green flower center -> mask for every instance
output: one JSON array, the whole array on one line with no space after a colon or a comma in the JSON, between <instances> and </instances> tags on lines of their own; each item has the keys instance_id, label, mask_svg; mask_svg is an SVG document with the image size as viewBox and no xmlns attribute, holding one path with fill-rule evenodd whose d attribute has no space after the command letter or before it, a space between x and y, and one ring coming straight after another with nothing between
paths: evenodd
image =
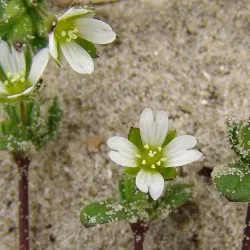
<instances>
[{"instance_id":1,"label":"green flower center","mask_svg":"<svg viewBox=\"0 0 250 250\"><path fill-rule=\"evenodd\" d=\"M56 39L60 42L63 43L67 43L71 41L72 40L76 40L78 37L79 30L75 27L73 22L66 22L64 21L62 22L57 23L57 25L54 31Z\"/></svg>"},{"instance_id":2,"label":"green flower center","mask_svg":"<svg viewBox=\"0 0 250 250\"><path fill-rule=\"evenodd\" d=\"M8 72L7 75L7 80L4 81L4 86L6 90L9 94L18 94L22 92L27 89L30 85L27 81L25 76L25 72L23 71L20 72L16 74L12 73L13 72Z\"/></svg>"},{"instance_id":3,"label":"green flower center","mask_svg":"<svg viewBox=\"0 0 250 250\"><path fill-rule=\"evenodd\" d=\"M150 147L147 143L144 147L145 151L135 155L137 159L137 165L141 168L145 170L151 171L154 170L158 170L163 167L165 166L166 158L164 158L164 155L161 147L156 148L154 147Z\"/></svg>"}]
</instances>

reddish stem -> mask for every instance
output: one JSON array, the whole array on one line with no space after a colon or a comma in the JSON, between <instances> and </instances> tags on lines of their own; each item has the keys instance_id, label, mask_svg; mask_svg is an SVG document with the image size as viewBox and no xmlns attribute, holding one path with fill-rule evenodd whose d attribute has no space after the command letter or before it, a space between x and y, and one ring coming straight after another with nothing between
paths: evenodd
<instances>
[{"instance_id":1,"label":"reddish stem","mask_svg":"<svg viewBox=\"0 0 250 250\"><path fill-rule=\"evenodd\" d=\"M135 223L130 223L131 228L134 234L134 250L143 250L143 244L145 236L146 233L149 227L149 225L148 224L140 220Z\"/></svg>"},{"instance_id":2,"label":"reddish stem","mask_svg":"<svg viewBox=\"0 0 250 250\"><path fill-rule=\"evenodd\" d=\"M30 162L30 159L19 155L20 156L14 156L15 161L18 166L19 178L19 249L22 250L29 250L29 208L28 187L28 170Z\"/></svg>"},{"instance_id":3,"label":"reddish stem","mask_svg":"<svg viewBox=\"0 0 250 250\"><path fill-rule=\"evenodd\" d=\"M245 225L246 223L246 227L244 229L244 234L242 242L242 250L250 250L250 204L249 202L248 206L246 218Z\"/></svg>"}]
</instances>

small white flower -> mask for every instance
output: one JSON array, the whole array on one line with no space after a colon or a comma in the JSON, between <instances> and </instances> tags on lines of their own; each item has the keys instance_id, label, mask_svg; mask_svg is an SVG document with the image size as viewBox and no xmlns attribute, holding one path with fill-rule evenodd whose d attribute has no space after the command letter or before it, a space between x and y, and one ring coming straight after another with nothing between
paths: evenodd
<instances>
[{"instance_id":1,"label":"small white flower","mask_svg":"<svg viewBox=\"0 0 250 250\"><path fill-rule=\"evenodd\" d=\"M23 51L19 52L11 45L1 39L0 42L0 102L7 102L9 103L17 101L26 99L39 87L41 76L48 62L49 58L49 53L48 49L43 49L31 59L31 64L25 61L27 60Z\"/></svg>"},{"instance_id":2,"label":"small white flower","mask_svg":"<svg viewBox=\"0 0 250 250\"><path fill-rule=\"evenodd\" d=\"M109 139L107 143L110 149L112 150L109 154L110 159L114 162L124 167L139 168L139 171L136 177L136 185L140 191L150 194L153 199L156 200L161 196L164 188L164 179L160 172L161 168L172 167L176 167L191 163L200 159L203 154L197 150L193 149L197 142L195 137L188 135L184 135L176 137L165 146L164 143L168 130L168 113L162 110L157 112L155 118L152 109L146 107L140 117L140 132L143 149L140 149L126 138L116 136Z\"/></svg>"},{"instance_id":3,"label":"small white flower","mask_svg":"<svg viewBox=\"0 0 250 250\"><path fill-rule=\"evenodd\" d=\"M81 74L91 74L94 69L94 65L93 60L89 53L94 44L105 44L110 43L115 40L116 36L111 27L107 24L101 21L92 18L96 12L92 9L82 8L83 9L71 8L64 14L57 19L54 23L54 27L52 27L52 31L49 35L49 48L51 56L58 61L61 61L62 54L68 62L72 69Z\"/></svg>"}]
</instances>

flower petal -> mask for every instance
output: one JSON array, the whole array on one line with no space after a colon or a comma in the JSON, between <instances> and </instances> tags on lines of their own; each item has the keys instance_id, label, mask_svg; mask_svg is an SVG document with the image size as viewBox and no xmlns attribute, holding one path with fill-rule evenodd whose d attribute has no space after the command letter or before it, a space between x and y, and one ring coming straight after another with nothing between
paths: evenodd
<instances>
[{"instance_id":1,"label":"flower petal","mask_svg":"<svg viewBox=\"0 0 250 250\"><path fill-rule=\"evenodd\" d=\"M140 119L140 132L143 144L145 145L147 144L152 145L152 144L154 140L154 118L152 109L148 108L145 108L141 114Z\"/></svg>"},{"instance_id":2,"label":"flower petal","mask_svg":"<svg viewBox=\"0 0 250 250\"><path fill-rule=\"evenodd\" d=\"M138 151L137 147L128 140L125 138L116 136L111 138L107 141L107 143L110 149L114 150L116 151L112 151L108 154L112 161L122 166L131 167L136 167L137 163L136 160L136 156L135 156Z\"/></svg>"},{"instance_id":3,"label":"flower petal","mask_svg":"<svg viewBox=\"0 0 250 250\"><path fill-rule=\"evenodd\" d=\"M30 71L28 78L31 81L32 85L36 84L41 77L42 74L46 67L49 60L49 51L47 48L43 48L45 49L40 50L34 57L32 61L32 63Z\"/></svg>"},{"instance_id":4,"label":"flower petal","mask_svg":"<svg viewBox=\"0 0 250 250\"><path fill-rule=\"evenodd\" d=\"M123 154L120 152L114 151L110 151L108 155L109 155L110 159L115 163L124 167L136 167L136 163L137 165L135 158L129 157L128 156Z\"/></svg>"},{"instance_id":5,"label":"flower petal","mask_svg":"<svg viewBox=\"0 0 250 250\"><path fill-rule=\"evenodd\" d=\"M7 99L11 100L22 96L26 96L30 94L34 88L34 86L32 86L28 88L24 91L20 93L14 95L6 96Z\"/></svg>"},{"instance_id":6,"label":"flower petal","mask_svg":"<svg viewBox=\"0 0 250 250\"><path fill-rule=\"evenodd\" d=\"M90 17L94 16L95 12L93 9L81 8L75 8L73 7L71 8L57 19L59 21L60 21L74 17L81 16L85 16Z\"/></svg>"},{"instance_id":7,"label":"flower petal","mask_svg":"<svg viewBox=\"0 0 250 250\"><path fill-rule=\"evenodd\" d=\"M7 92L4 86L3 82L0 81L0 94L6 94Z\"/></svg>"},{"instance_id":8,"label":"flower petal","mask_svg":"<svg viewBox=\"0 0 250 250\"><path fill-rule=\"evenodd\" d=\"M25 74L25 60L24 53L22 52L17 52L13 46L11 44L9 47L8 43L2 40L0 40L0 64L2 67L6 75L9 71L10 72L15 74L21 72L19 71L24 71Z\"/></svg>"},{"instance_id":9,"label":"flower petal","mask_svg":"<svg viewBox=\"0 0 250 250\"><path fill-rule=\"evenodd\" d=\"M167 160L167 166L174 167L182 166L193 162L198 160L201 158L202 154L200 151L196 150L182 150L178 151L172 152L166 156Z\"/></svg>"},{"instance_id":10,"label":"flower petal","mask_svg":"<svg viewBox=\"0 0 250 250\"><path fill-rule=\"evenodd\" d=\"M152 175L151 180L151 184L149 188L149 192L151 196L154 199L152 200L156 200L161 196L164 189L164 179L162 175L160 173L156 172Z\"/></svg>"},{"instance_id":11,"label":"flower petal","mask_svg":"<svg viewBox=\"0 0 250 250\"><path fill-rule=\"evenodd\" d=\"M99 20L94 19L90 18L82 18L75 20L75 25L78 30L81 37L93 43L98 44L105 44L110 43L115 40L116 36L111 27L107 24Z\"/></svg>"},{"instance_id":12,"label":"flower petal","mask_svg":"<svg viewBox=\"0 0 250 250\"><path fill-rule=\"evenodd\" d=\"M166 155L173 153L176 151L178 151L190 149L194 147L197 143L197 141L195 137L193 136L187 135L183 135L175 138L166 146L164 150Z\"/></svg>"},{"instance_id":13,"label":"flower petal","mask_svg":"<svg viewBox=\"0 0 250 250\"><path fill-rule=\"evenodd\" d=\"M112 137L107 141L107 145L108 145L110 149L117 151L122 152L133 155L135 155L138 150L136 146L127 139L123 137L115 136L113 137Z\"/></svg>"},{"instance_id":14,"label":"flower petal","mask_svg":"<svg viewBox=\"0 0 250 250\"><path fill-rule=\"evenodd\" d=\"M155 132L154 145L159 146L161 146L162 145L167 134L168 128L168 115L166 111L162 110L161 110L157 112L155 122Z\"/></svg>"},{"instance_id":15,"label":"flower petal","mask_svg":"<svg viewBox=\"0 0 250 250\"><path fill-rule=\"evenodd\" d=\"M142 169L141 169L137 175L136 178L136 185L140 191L146 193L149 191L150 194L153 199L156 200L160 197L163 191L164 187L164 179L160 173L158 172L149 172Z\"/></svg>"},{"instance_id":16,"label":"flower petal","mask_svg":"<svg viewBox=\"0 0 250 250\"><path fill-rule=\"evenodd\" d=\"M63 54L71 67L72 67L72 69L81 74L90 74L93 72L94 68L94 64L92 59L88 53L79 45L76 42L72 41L70 42L61 44L61 47Z\"/></svg>"},{"instance_id":17,"label":"flower petal","mask_svg":"<svg viewBox=\"0 0 250 250\"><path fill-rule=\"evenodd\" d=\"M52 57L57 60L58 58L58 53L57 42L55 38L54 32L53 32L49 34L49 50Z\"/></svg>"}]
</instances>

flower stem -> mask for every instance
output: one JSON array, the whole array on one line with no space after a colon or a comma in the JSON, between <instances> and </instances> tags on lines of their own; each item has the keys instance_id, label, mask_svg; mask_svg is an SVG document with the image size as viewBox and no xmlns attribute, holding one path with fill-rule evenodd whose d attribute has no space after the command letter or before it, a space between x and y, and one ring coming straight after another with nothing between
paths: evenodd
<instances>
[{"instance_id":1,"label":"flower stem","mask_svg":"<svg viewBox=\"0 0 250 250\"><path fill-rule=\"evenodd\" d=\"M26 117L25 106L24 102L20 102L20 115L22 123L25 124L26 122Z\"/></svg>"},{"instance_id":2,"label":"flower stem","mask_svg":"<svg viewBox=\"0 0 250 250\"><path fill-rule=\"evenodd\" d=\"M248 203L248 207L247 212L245 223L246 225L244 229L244 233L242 243L242 250L250 250L250 203Z\"/></svg>"},{"instance_id":3,"label":"flower stem","mask_svg":"<svg viewBox=\"0 0 250 250\"><path fill-rule=\"evenodd\" d=\"M40 4L37 4L35 7L43 19L44 18L45 18L49 16L49 15L45 9L40 6Z\"/></svg>"},{"instance_id":4,"label":"flower stem","mask_svg":"<svg viewBox=\"0 0 250 250\"><path fill-rule=\"evenodd\" d=\"M29 208L28 189L28 170L30 162L30 159L21 155L14 155L14 159L18 167L19 177L19 250L29 250Z\"/></svg>"},{"instance_id":5,"label":"flower stem","mask_svg":"<svg viewBox=\"0 0 250 250\"><path fill-rule=\"evenodd\" d=\"M134 234L134 250L143 250L143 244L145 236L146 233L149 227L149 225L147 223L140 220L139 220L135 223L130 223L131 228Z\"/></svg>"}]
</instances>

